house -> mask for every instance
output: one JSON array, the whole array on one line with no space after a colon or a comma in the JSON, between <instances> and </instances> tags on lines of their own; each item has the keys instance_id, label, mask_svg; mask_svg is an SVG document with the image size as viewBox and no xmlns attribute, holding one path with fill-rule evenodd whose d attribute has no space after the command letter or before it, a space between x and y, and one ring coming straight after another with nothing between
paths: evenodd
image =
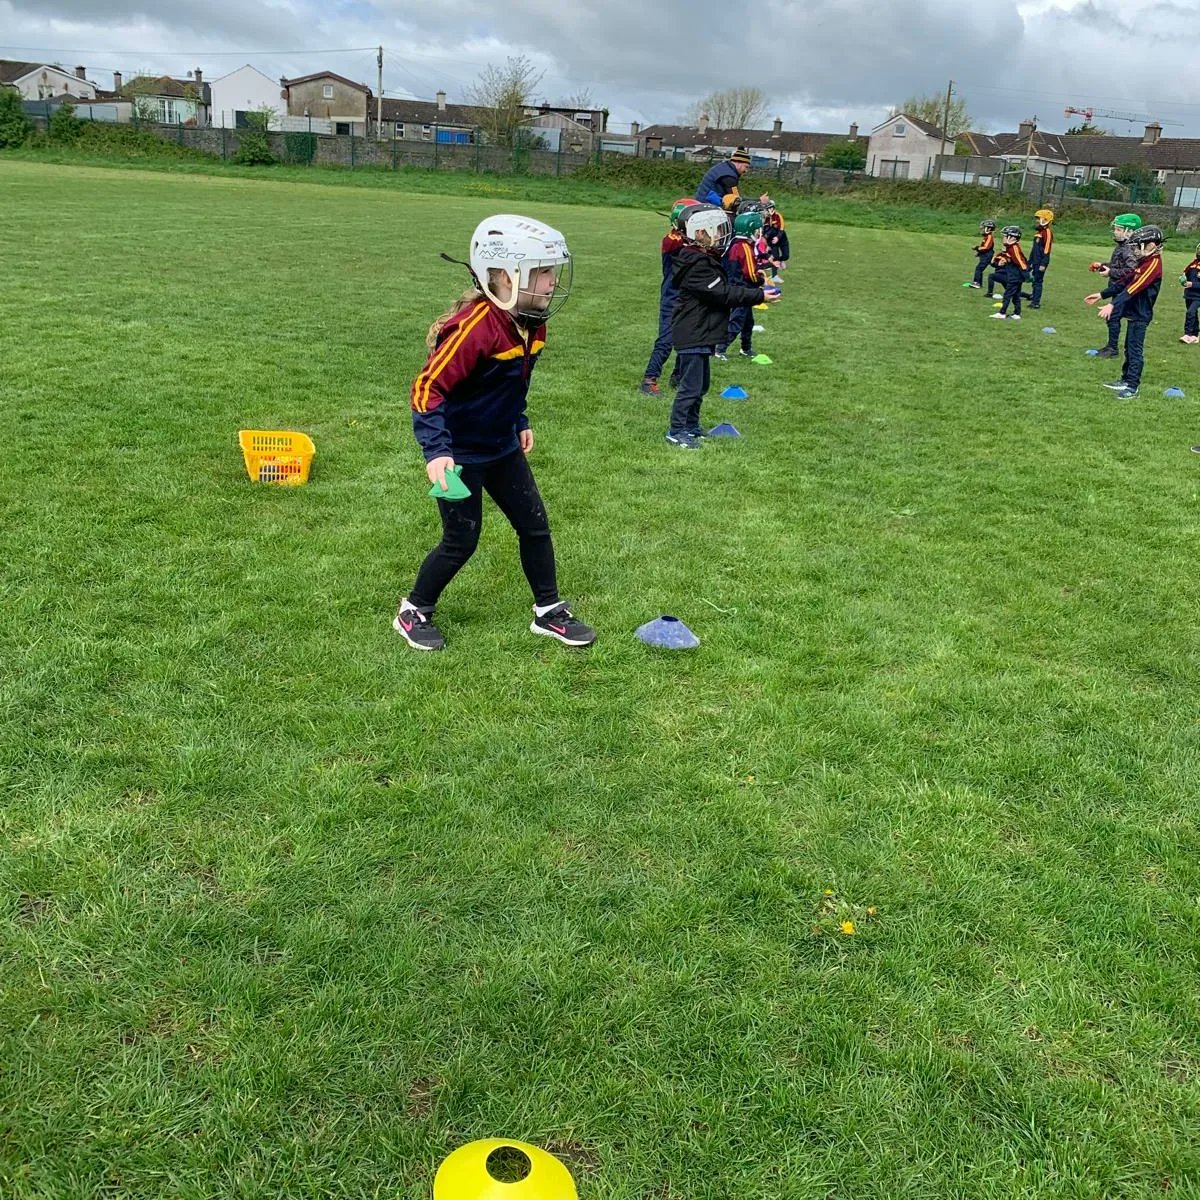
<instances>
[{"instance_id":1,"label":"house","mask_svg":"<svg viewBox=\"0 0 1200 1200\"><path fill-rule=\"evenodd\" d=\"M208 126L211 103L210 85L204 82L201 69L197 68L183 80L167 76L138 76L117 89L132 100L137 119L172 125Z\"/></svg>"},{"instance_id":2,"label":"house","mask_svg":"<svg viewBox=\"0 0 1200 1200\"><path fill-rule=\"evenodd\" d=\"M1155 121L1146 126L1142 136L1053 134L1038 130L1032 121L1026 121L1014 132L991 135L970 132L959 135L958 141L970 156L942 160L939 166L943 180L992 184L999 173L1019 171L1035 178L1044 176L1078 185L1111 178L1122 166L1138 164L1148 167L1157 183L1176 189L1200 184L1200 139L1162 138L1162 126Z\"/></svg>"},{"instance_id":3,"label":"house","mask_svg":"<svg viewBox=\"0 0 1200 1200\"><path fill-rule=\"evenodd\" d=\"M877 177L918 179L926 177L933 169L938 155L954 153L954 140L950 138L938 127L922 119L900 112L892 115L870 132L866 173Z\"/></svg>"},{"instance_id":4,"label":"house","mask_svg":"<svg viewBox=\"0 0 1200 1200\"><path fill-rule=\"evenodd\" d=\"M710 126L707 117L702 115L696 126L652 125L643 129L635 123L631 128L631 135L637 141L639 154L648 157L685 157L703 160L729 153L740 147L749 151L756 166L775 166L788 163L804 164L815 161L832 141L850 141L858 143L866 150L866 139L859 137L858 125L851 125L848 134L783 131L781 118L776 118L771 129L717 129Z\"/></svg>"},{"instance_id":5,"label":"house","mask_svg":"<svg viewBox=\"0 0 1200 1200\"><path fill-rule=\"evenodd\" d=\"M607 128L607 110L579 110L572 108L554 107L544 104L526 108L524 126L547 150L591 154Z\"/></svg>"},{"instance_id":6,"label":"house","mask_svg":"<svg viewBox=\"0 0 1200 1200\"><path fill-rule=\"evenodd\" d=\"M387 139L458 144L469 144L474 142L481 123L480 109L471 105L448 104L445 91L437 91L436 101L390 98L383 98L380 136Z\"/></svg>"},{"instance_id":7,"label":"house","mask_svg":"<svg viewBox=\"0 0 1200 1200\"><path fill-rule=\"evenodd\" d=\"M368 121L374 119L375 113L372 106L373 95L367 86L331 72L320 72L292 79L280 79L281 99L290 118L311 118L329 125L329 132L342 135L367 136Z\"/></svg>"},{"instance_id":8,"label":"house","mask_svg":"<svg viewBox=\"0 0 1200 1200\"><path fill-rule=\"evenodd\" d=\"M273 130L281 129L280 112L283 106L278 82L250 65L245 65L211 82L211 125L215 128L246 128L248 113L270 112L269 128Z\"/></svg>"},{"instance_id":9,"label":"house","mask_svg":"<svg viewBox=\"0 0 1200 1200\"><path fill-rule=\"evenodd\" d=\"M14 88L27 101L46 100L65 95L71 97L72 101L93 99L97 92L97 87L87 79L85 66L77 66L72 74L60 67L38 63L0 60L0 85Z\"/></svg>"}]
</instances>

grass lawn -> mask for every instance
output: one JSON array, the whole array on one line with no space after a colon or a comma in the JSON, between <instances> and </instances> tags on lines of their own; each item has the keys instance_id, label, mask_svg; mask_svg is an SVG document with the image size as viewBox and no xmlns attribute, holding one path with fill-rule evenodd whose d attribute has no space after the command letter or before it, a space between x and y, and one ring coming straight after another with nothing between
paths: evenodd
<instances>
[{"instance_id":1,"label":"grass lawn","mask_svg":"<svg viewBox=\"0 0 1200 1200\"><path fill-rule=\"evenodd\" d=\"M1200 350L1181 345L1180 252L1169 257L1140 400L1122 405L1098 385L1119 372L1082 354L1103 328L1081 303L1100 244L1057 247L1041 312L1002 324L967 280L976 222L952 236L790 222L796 265L758 343L774 366L715 365L716 385L743 383L750 402L707 401L706 420L733 420L745 436L686 455L662 442L667 404L635 393L656 326L658 215L520 202L564 230L576 256L576 293L555 323L530 397L537 472L555 529L563 592L602 637L583 654L534 638L511 531L491 509L479 553L438 608L448 652L415 655L388 626L437 525L406 410L426 326L464 281L436 252L460 253L489 199L0 162L3 591L0 595L0 1195L16 1199L427 1197L436 1163L465 1140L506 1135L548 1146L571 1166L584 1200L913 1200L1200 1195L1200 840L1196 829L1200 704L1196 573ZM247 482L235 442L239 427L306 429L319 449L310 486L283 490ZM690 655L649 652L631 630L663 611L683 617L704 642Z\"/></svg>"}]
</instances>

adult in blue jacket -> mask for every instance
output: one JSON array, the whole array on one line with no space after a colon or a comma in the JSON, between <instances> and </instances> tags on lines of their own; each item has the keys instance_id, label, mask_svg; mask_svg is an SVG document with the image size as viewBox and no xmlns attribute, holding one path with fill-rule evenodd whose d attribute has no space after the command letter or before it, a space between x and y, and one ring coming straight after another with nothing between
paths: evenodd
<instances>
[{"instance_id":1,"label":"adult in blue jacket","mask_svg":"<svg viewBox=\"0 0 1200 1200\"><path fill-rule=\"evenodd\" d=\"M699 202L719 206L732 213L740 197L739 184L741 176L748 170L751 160L749 153L739 148L726 160L713 164L703 177L693 196Z\"/></svg>"}]
</instances>

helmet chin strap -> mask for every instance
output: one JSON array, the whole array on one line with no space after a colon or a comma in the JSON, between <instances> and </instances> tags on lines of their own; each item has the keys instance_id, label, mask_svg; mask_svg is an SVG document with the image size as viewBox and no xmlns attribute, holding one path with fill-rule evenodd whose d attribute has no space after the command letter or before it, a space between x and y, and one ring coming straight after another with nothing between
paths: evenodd
<instances>
[{"instance_id":1,"label":"helmet chin strap","mask_svg":"<svg viewBox=\"0 0 1200 1200\"><path fill-rule=\"evenodd\" d=\"M443 260L453 264L465 267L470 275L474 283L480 290L484 290L478 277L469 263L465 261L454 258L443 252L439 255Z\"/></svg>"}]
</instances>

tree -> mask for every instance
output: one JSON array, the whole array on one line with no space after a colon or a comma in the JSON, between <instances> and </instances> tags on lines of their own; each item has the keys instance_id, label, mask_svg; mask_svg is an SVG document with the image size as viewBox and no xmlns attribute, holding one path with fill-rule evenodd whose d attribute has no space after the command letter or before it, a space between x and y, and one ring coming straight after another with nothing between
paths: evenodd
<instances>
[{"instance_id":1,"label":"tree","mask_svg":"<svg viewBox=\"0 0 1200 1200\"><path fill-rule=\"evenodd\" d=\"M83 122L75 117L75 109L69 101L61 103L49 119L47 131L50 142L71 144L77 141L83 126Z\"/></svg>"},{"instance_id":2,"label":"tree","mask_svg":"<svg viewBox=\"0 0 1200 1200\"><path fill-rule=\"evenodd\" d=\"M1112 179L1128 188L1130 201L1139 201L1143 203L1161 203L1163 190L1159 187L1155 171L1146 163L1124 163L1112 172Z\"/></svg>"},{"instance_id":3,"label":"tree","mask_svg":"<svg viewBox=\"0 0 1200 1200\"><path fill-rule=\"evenodd\" d=\"M1089 121L1085 120L1082 124L1068 128L1065 132L1066 135L1110 136L1110 131L1094 125Z\"/></svg>"},{"instance_id":4,"label":"tree","mask_svg":"<svg viewBox=\"0 0 1200 1200\"><path fill-rule=\"evenodd\" d=\"M577 111L589 111L595 107L593 98L589 89L583 88L562 99L556 107L567 109L573 109Z\"/></svg>"},{"instance_id":5,"label":"tree","mask_svg":"<svg viewBox=\"0 0 1200 1200\"><path fill-rule=\"evenodd\" d=\"M246 130L241 134L238 149L232 161L242 165L274 165L277 161L267 137L272 111L269 106L263 106L260 110L246 113Z\"/></svg>"},{"instance_id":6,"label":"tree","mask_svg":"<svg viewBox=\"0 0 1200 1200\"><path fill-rule=\"evenodd\" d=\"M932 95L924 97L910 96L899 107L899 111L933 125L940 130L945 122L950 127L943 131L949 138L970 129L972 120L967 108L966 101L958 97L952 97L949 108L949 116L947 121L944 95Z\"/></svg>"},{"instance_id":7,"label":"tree","mask_svg":"<svg viewBox=\"0 0 1200 1200\"><path fill-rule=\"evenodd\" d=\"M489 65L480 74L475 84L468 88L466 94L469 102L487 111L481 114L481 128L487 141L494 145L512 146L518 130L525 119L525 109L530 106L533 93L540 83L544 73L536 70L532 62L523 55L508 57L504 66Z\"/></svg>"},{"instance_id":8,"label":"tree","mask_svg":"<svg viewBox=\"0 0 1200 1200\"><path fill-rule=\"evenodd\" d=\"M19 146L25 142L33 131L33 124L24 112L21 94L14 88L0 86L0 148Z\"/></svg>"},{"instance_id":9,"label":"tree","mask_svg":"<svg viewBox=\"0 0 1200 1200\"><path fill-rule=\"evenodd\" d=\"M819 166L848 171L859 171L866 165L866 154L861 144L847 140L831 141L816 161Z\"/></svg>"},{"instance_id":10,"label":"tree","mask_svg":"<svg viewBox=\"0 0 1200 1200\"><path fill-rule=\"evenodd\" d=\"M711 127L718 129L740 129L753 128L767 111L768 99L758 87L737 87L713 92L696 103L693 118L697 121L702 114L707 116Z\"/></svg>"}]
</instances>

